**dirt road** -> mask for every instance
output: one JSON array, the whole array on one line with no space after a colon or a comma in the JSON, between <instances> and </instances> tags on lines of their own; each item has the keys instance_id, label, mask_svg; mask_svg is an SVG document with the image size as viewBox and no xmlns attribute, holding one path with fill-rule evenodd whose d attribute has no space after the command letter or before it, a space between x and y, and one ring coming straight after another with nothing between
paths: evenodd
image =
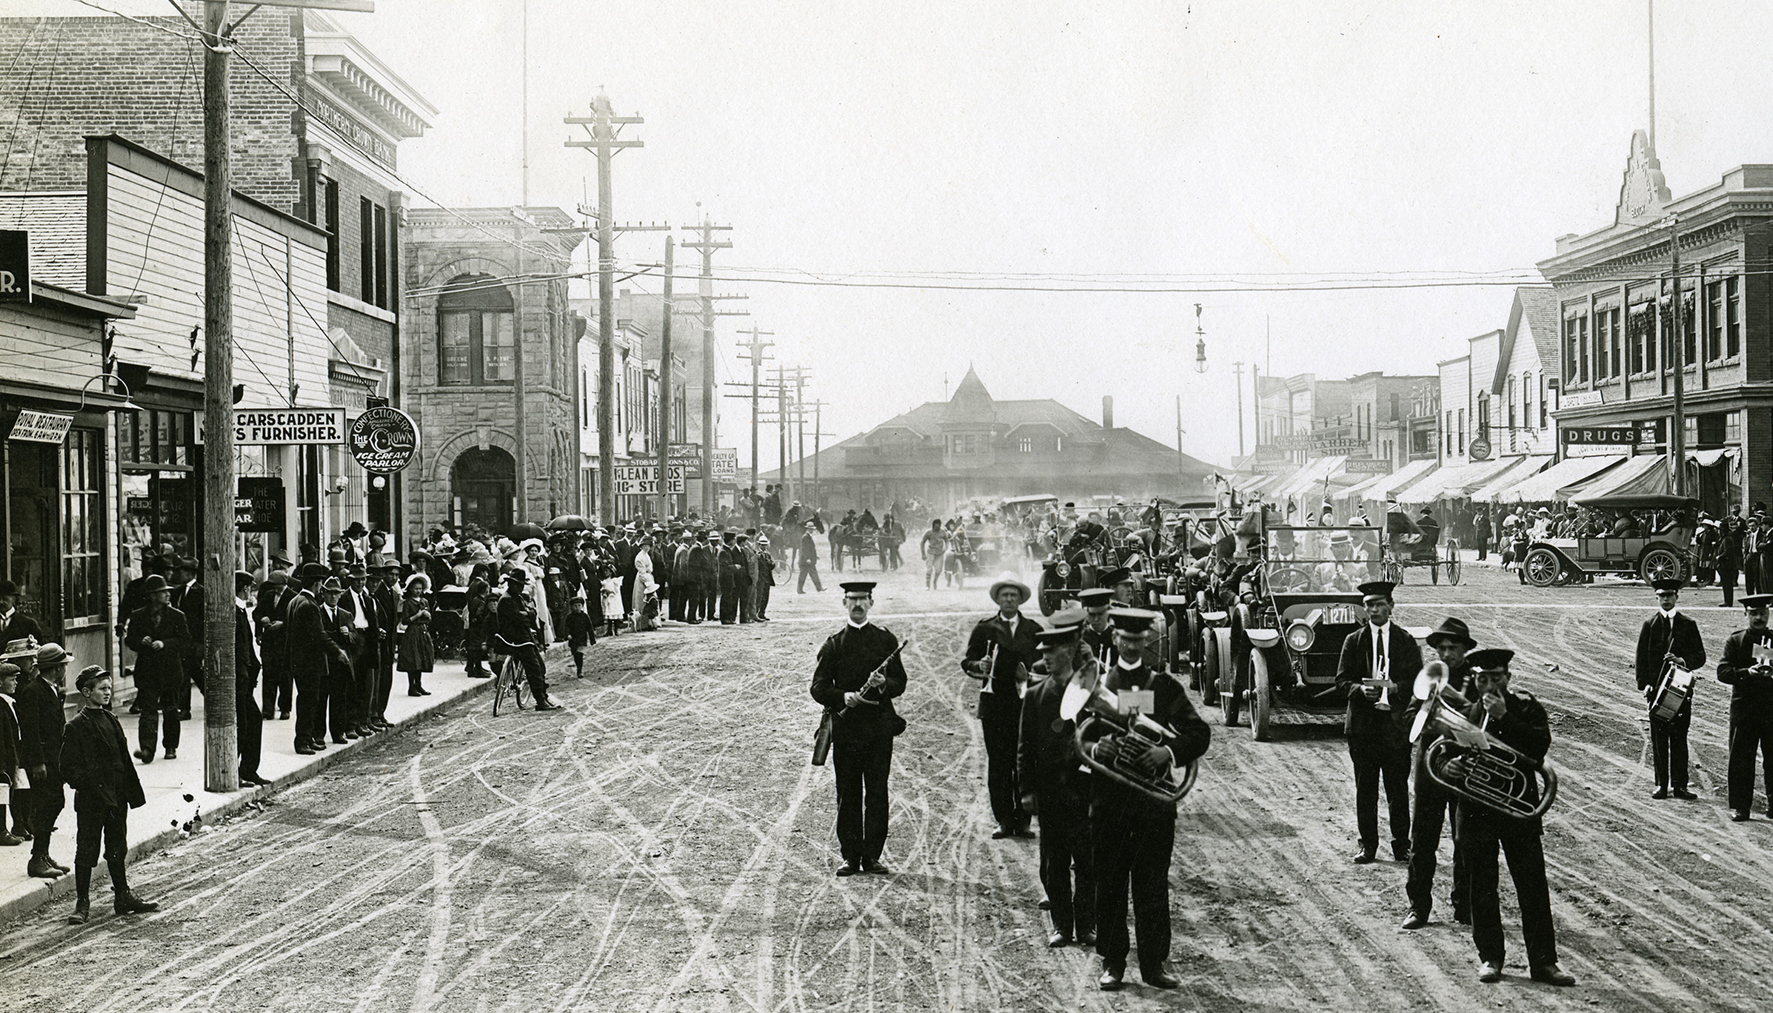
<instances>
[{"instance_id":1,"label":"dirt road","mask_svg":"<svg viewBox=\"0 0 1773 1013\"><path fill-rule=\"evenodd\" d=\"M1696 707L1692 737L1701 802L1651 802L1644 721L1627 666L1637 627L1651 606L1642 588L1525 589L1475 566L1460 588L1402 588L1399 621L1430 626L1450 612L1468 619L1479 641L1521 651L1517 680L1551 709L1562 790L1545 841L1564 965L1581 983L1565 991L1528 983L1508 886L1509 981L1480 985L1468 931L1447 921L1444 880L1433 926L1406 934L1402 865L1353 866L1352 777L1334 725L1286 726L1270 744L1218 726L1196 791L1183 803L1171 881L1180 992L1096 992L1090 952L1045 949L1034 841L991 841L979 727L966 716L956 661L971 621L988 611L982 590L924 592L915 575L882 586L879 621L910 640L906 735L895 745L890 876L837 879L831 772L806 763L816 709L805 693L814 649L842 620L835 594L778 597L767 626L675 628L598 645L591 676L560 688L566 713L493 716L481 698L274 798L272 805L150 858L133 873L138 891L164 902L160 915L125 921L105 912L83 929L63 925L68 903L56 903L0 935L0 992L10 1010L758 1010L1417 1010L1751 1010L1773 1005L1773 822L1730 823L1721 800L1726 689L1708 680ZM1688 603L1713 653L1741 617L1702 590Z\"/></svg>"}]
</instances>

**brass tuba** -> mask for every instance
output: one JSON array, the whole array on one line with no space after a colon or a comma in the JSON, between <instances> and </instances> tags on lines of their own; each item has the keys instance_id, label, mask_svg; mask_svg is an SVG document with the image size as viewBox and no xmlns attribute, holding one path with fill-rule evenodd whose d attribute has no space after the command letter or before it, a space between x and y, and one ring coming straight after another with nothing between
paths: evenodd
<instances>
[{"instance_id":1,"label":"brass tuba","mask_svg":"<svg viewBox=\"0 0 1773 1013\"><path fill-rule=\"evenodd\" d=\"M1198 761L1191 761L1179 770L1174 767L1155 777L1138 770L1122 755L1106 765L1090 756L1084 745L1084 733L1097 721L1113 727L1104 735L1145 747L1162 744L1172 735L1165 726L1144 714L1120 714L1115 698L1098 683L1093 689L1086 689L1074 681L1066 687L1060 703L1060 719L1075 722L1075 746L1085 765L1092 771L1140 792L1159 802L1176 803L1191 791L1198 773Z\"/></svg>"},{"instance_id":2,"label":"brass tuba","mask_svg":"<svg viewBox=\"0 0 1773 1013\"><path fill-rule=\"evenodd\" d=\"M1423 763L1428 776L1444 789L1506 817L1525 820L1544 815L1557 795L1557 776L1549 765L1518 751L1487 732L1483 725L1474 725L1460 711L1470 703L1449 685L1446 665L1438 659L1427 662L1415 681L1414 696L1422 702L1410 734L1410 742L1416 742L1429 730L1437 733L1424 748ZM1461 755L1467 759L1467 772L1458 778L1446 772L1449 761ZM1535 802L1530 799L1537 780L1541 797Z\"/></svg>"}]
</instances>

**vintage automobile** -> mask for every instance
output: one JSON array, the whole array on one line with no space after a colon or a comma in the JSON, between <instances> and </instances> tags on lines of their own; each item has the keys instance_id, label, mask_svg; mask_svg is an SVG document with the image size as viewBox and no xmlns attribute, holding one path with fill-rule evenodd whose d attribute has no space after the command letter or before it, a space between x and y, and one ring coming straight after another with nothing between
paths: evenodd
<instances>
[{"instance_id":1,"label":"vintage automobile","mask_svg":"<svg viewBox=\"0 0 1773 1013\"><path fill-rule=\"evenodd\" d=\"M1694 520L1699 500L1670 494L1599 496L1582 502L1580 506L1603 513L1649 511L1667 515L1667 521L1654 531L1634 531L1628 534L1570 538L1549 538L1532 541L1521 560L1525 579L1536 587L1563 586L1578 581L1589 584L1598 574L1634 575L1647 582L1663 579L1685 580L1689 575L1690 550L1695 528Z\"/></svg>"},{"instance_id":2,"label":"vintage automobile","mask_svg":"<svg viewBox=\"0 0 1773 1013\"><path fill-rule=\"evenodd\" d=\"M1342 644L1366 619L1358 586L1375 578L1380 564L1379 531L1370 527L1294 527L1269 525L1263 531L1264 555L1254 593L1231 610L1226 625L1212 629L1204 665L1213 676L1226 726L1236 725L1241 710L1247 705L1253 739L1267 741L1275 712L1282 708L1324 715L1341 714L1347 695L1335 682ZM1428 631L1409 630L1420 639Z\"/></svg>"},{"instance_id":3,"label":"vintage automobile","mask_svg":"<svg viewBox=\"0 0 1773 1013\"><path fill-rule=\"evenodd\" d=\"M1038 605L1043 615L1051 615L1062 607L1062 603L1080 590L1096 587L1098 572L1112 564L1103 562L1109 551L1106 536L1093 539L1074 538L1066 544L1055 549L1042 563L1042 571L1037 590Z\"/></svg>"}]
</instances>

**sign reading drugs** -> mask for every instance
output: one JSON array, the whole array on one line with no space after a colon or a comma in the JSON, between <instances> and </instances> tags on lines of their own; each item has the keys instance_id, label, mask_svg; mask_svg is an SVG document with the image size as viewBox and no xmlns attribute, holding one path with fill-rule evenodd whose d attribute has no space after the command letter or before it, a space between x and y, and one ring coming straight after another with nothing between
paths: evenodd
<instances>
[{"instance_id":1,"label":"sign reading drugs","mask_svg":"<svg viewBox=\"0 0 1773 1013\"><path fill-rule=\"evenodd\" d=\"M404 469L414 457L419 445L419 434L411 417L401 410L386 406L366 408L352 423L348 443L354 459L368 472L374 474L392 474Z\"/></svg>"},{"instance_id":2,"label":"sign reading drugs","mask_svg":"<svg viewBox=\"0 0 1773 1013\"><path fill-rule=\"evenodd\" d=\"M1620 425L1567 427L1561 429L1562 442L1567 446L1591 445L1634 446L1647 441L1643 430L1635 422Z\"/></svg>"},{"instance_id":3,"label":"sign reading drugs","mask_svg":"<svg viewBox=\"0 0 1773 1013\"><path fill-rule=\"evenodd\" d=\"M660 491L658 483L658 468L656 464L642 465L618 465L614 466L615 478L614 494L619 495L657 495ZM681 494L685 492L684 468L669 466L667 485L664 491L669 494Z\"/></svg>"},{"instance_id":4,"label":"sign reading drugs","mask_svg":"<svg viewBox=\"0 0 1773 1013\"><path fill-rule=\"evenodd\" d=\"M235 445L332 445L346 443L346 409L339 407L317 407L313 408L234 408Z\"/></svg>"}]
</instances>

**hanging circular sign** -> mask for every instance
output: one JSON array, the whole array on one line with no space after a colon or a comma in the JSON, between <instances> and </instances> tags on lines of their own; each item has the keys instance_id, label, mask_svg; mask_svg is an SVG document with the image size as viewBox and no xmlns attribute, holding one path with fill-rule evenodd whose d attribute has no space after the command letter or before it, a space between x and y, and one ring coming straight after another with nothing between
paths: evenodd
<instances>
[{"instance_id":1,"label":"hanging circular sign","mask_svg":"<svg viewBox=\"0 0 1773 1013\"><path fill-rule=\"evenodd\" d=\"M1481 437L1473 439L1469 445L1469 455L1471 460L1475 462L1487 461L1490 457L1493 449L1489 441Z\"/></svg>"},{"instance_id":2,"label":"hanging circular sign","mask_svg":"<svg viewBox=\"0 0 1773 1013\"><path fill-rule=\"evenodd\" d=\"M403 470L416 455L419 445L419 435L412 418L401 410L385 406L365 409L351 424L347 442L353 457L368 472L376 474L391 474Z\"/></svg>"}]
</instances>

